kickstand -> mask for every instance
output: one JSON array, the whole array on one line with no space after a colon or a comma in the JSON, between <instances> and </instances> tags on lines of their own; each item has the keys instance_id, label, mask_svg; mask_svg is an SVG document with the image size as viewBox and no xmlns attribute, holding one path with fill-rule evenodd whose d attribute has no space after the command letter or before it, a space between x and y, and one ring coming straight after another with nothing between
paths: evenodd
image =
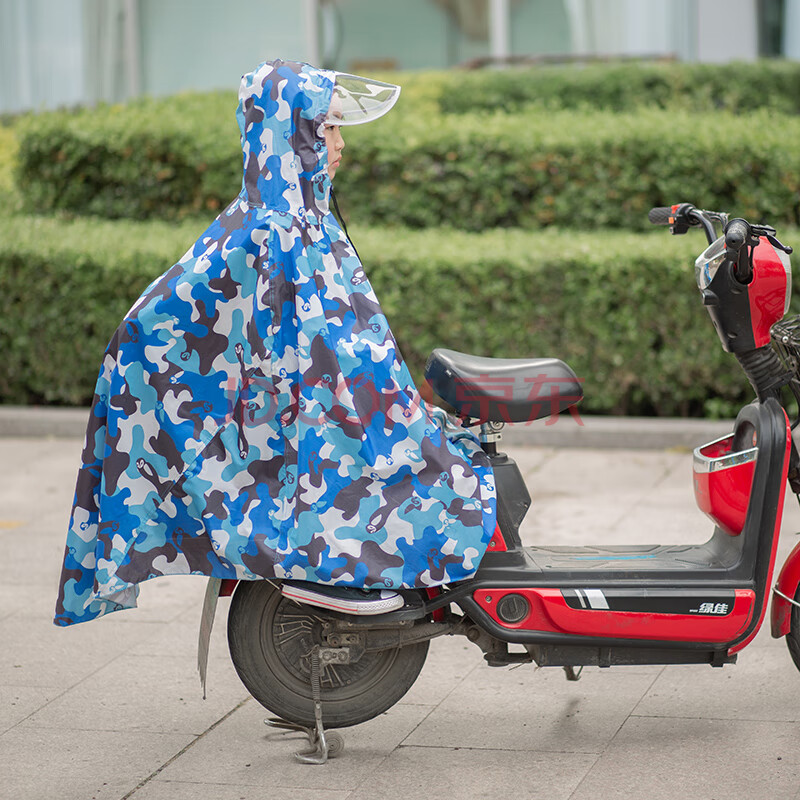
<instances>
[{"instance_id":1,"label":"kickstand","mask_svg":"<svg viewBox=\"0 0 800 800\"><path fill-rule=\"evenodd\" d=\"M566 664L563 668L564 672L565 672L567 681L578 681L580 677L583 667L581 666L576 673L574 667Z\"/></svg>"},{"instance_id":2,"label":"kickstand","mask_svg":"<svg viewBox=\"0 0 800 800\"><path fill-rule=\"evenodd\" d=\"M319 646L315 645L311 652L311 685L315 716L315 726L312 728L278 718L271 718L265 721L270 726L290 731L301 732L308 737L310 749L298 751L294 757L301 763L318 765L325 764L329 758L337 757L344 750L344 741L340 734L333 732L326 735L323 725L320 692L320 663Z\"/></svg>"}]
</instances>

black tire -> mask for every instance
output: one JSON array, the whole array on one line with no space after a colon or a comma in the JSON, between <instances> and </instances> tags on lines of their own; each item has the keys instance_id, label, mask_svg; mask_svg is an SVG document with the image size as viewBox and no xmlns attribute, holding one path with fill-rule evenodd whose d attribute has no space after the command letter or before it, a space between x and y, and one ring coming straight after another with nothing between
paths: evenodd
<instances>
[{"instance_id":1,"label":"black tire","mask_svg":"<svg viewBox=\"0 0 800 800\"><path fill-rule=\"evenodd\" d=\"M786 641L793 661L798 670L800 670L800 607L793 605L791 611L790 630L786 637ZM800 586L795 595L795 602L800 602Z\"/></svg>"},{"instance_id":2,"label":"black tire","mask_svg":"<svg viewBox=\"0 0 800 800\"><path fill-rule=\"evenodd\" d=\"M321 633L323 623L329 618L324 610L296 603L286 598L267 581L240 581L233 596L228 617L228 640L231 657L238 675L252 696L269 711L287 721L313 727L315 719L310 679L310 652L315 644L322 644ZM365 654L354 664L324 666L320 675L323 724L331 728L352 726L373 718L386 711L402 698L417 678L426 660L429 643L425 642Z\"/></svg>"}]
</instances>

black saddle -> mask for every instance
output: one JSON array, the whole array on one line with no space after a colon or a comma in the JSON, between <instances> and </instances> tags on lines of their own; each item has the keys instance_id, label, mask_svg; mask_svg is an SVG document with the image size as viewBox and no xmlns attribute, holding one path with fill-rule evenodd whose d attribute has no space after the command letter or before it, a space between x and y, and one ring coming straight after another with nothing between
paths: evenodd
<instances>
[{"instance_id":1,"label":"black saddle","mask_svg":"<svg viewBox=\"0 0 800 800\"><path fill-rule=\"evenodd\" d=\"M526 422L555 415L579 402L583 396L581 383L569 366L560 360L551 358L508 359L480 357L437 347L428 359L425 370L425 377L436 394L456 409L459 415L481 422Z\"/></svg>"}]
</instances>

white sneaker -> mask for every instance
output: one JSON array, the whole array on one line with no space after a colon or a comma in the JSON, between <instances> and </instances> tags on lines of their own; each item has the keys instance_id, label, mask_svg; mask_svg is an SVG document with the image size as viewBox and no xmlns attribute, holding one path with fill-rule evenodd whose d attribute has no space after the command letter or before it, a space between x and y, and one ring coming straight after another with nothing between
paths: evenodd
<instances>
[{"instance_id":1,"label":"white sneaker","mask_svg":"<svg viewBox=\"0 0 800 800\"><path fill-rule=\"evenodd\" d=\"M366 590L358 588L309 583L284 583L280 586L283 596L296 601L339 612L357 615L376 615L396 610L404 606L404 598L396 592L385 590Z\"/></svg>"}]
</instances>

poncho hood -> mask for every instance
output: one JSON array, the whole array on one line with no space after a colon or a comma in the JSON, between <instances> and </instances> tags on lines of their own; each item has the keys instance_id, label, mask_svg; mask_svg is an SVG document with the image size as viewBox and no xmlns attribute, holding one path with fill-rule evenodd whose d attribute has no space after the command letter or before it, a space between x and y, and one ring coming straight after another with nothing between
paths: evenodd
<instances>
[{"instance_id":1,"label":"poncho hood","mask_svg":"<svg viewBox=\"0 0 800 800\"><path fill-rule=\"evenodd\" d=\"M327 173L327 151L324 134L324 121L330 106L337 73L290 62L276 61L262 64L257 70L243 77L240 88L237 114L244 156L243 198L252 206L300 216L311 213L321 217L327 214L331 183Z\"/></svg>"},{"instance_id":2,"label":"poncho hood","mask_svg":"<svg viewBox=\"0 0 800 800\"><path fill-rule=\"evenodd\" d=\"M420 397L356 253L327 206L330 190L323 122L331 97L333 74L304 65L279 61L263 64L242 80L238 117L242 135L244 175L242 191L174 266L154 281L130 309L106 348L94 396L69 527L56 616L56 624L67 625L135 605L140 582L166 574L195 574L232 579L291 579L361 587L427 587L472 576L495 529L494 485L488 459L474 437Z\"/></svg>"}]
</instances>

